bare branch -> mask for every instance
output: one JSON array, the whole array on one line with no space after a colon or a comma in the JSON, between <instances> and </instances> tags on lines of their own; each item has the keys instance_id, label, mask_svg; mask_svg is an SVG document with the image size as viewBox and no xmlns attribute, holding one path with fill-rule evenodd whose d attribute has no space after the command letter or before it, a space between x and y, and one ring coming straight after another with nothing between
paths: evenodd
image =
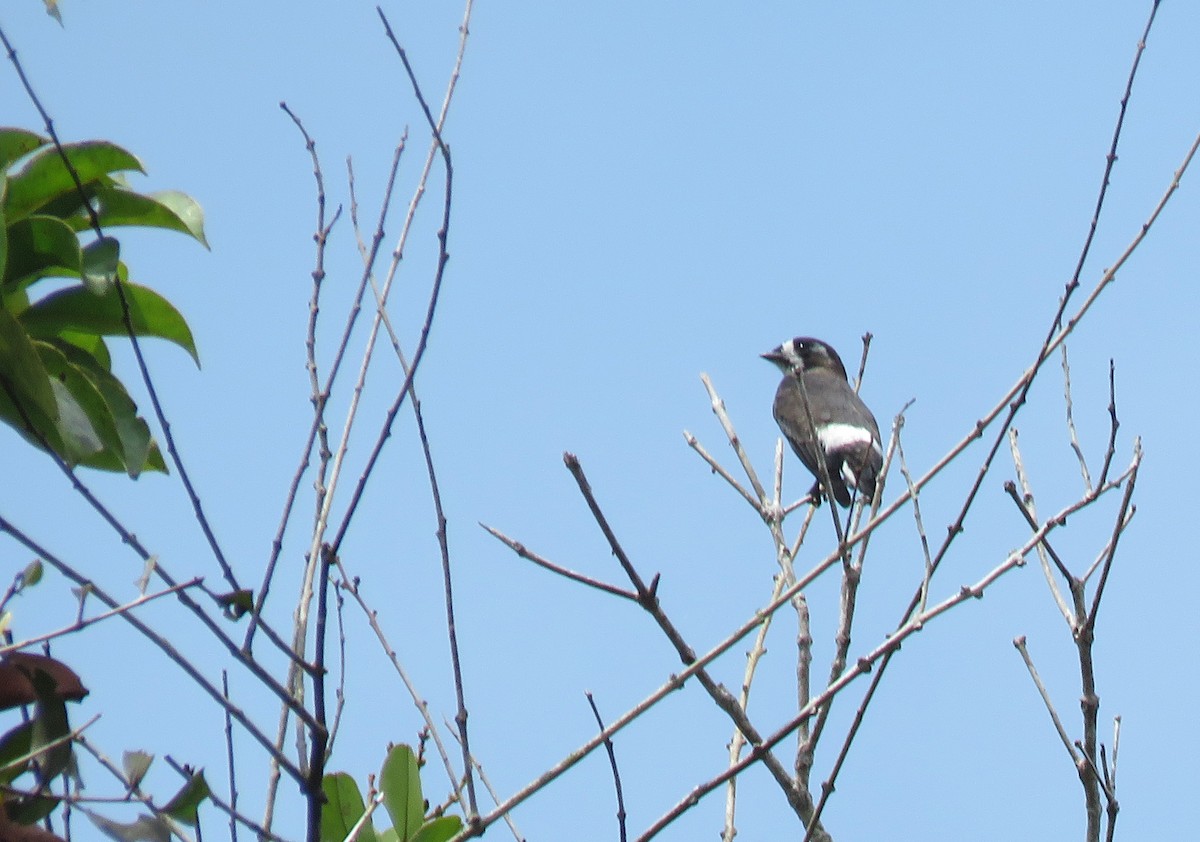
<instances>
[{"instance_id":1,"label":"bare branch","mask_svg":"<svg viewBox=\"0 0 1200 842\"><path fill-rule=\"evenodd\" d=\"M99 622L125 613L166 595L185 589L199 586L202 580L199 576L157 592L140 596L136 599L86 619L82 617L82 598L80 606L80 613L74 623L49 632L6 645L0 645L0 655L1 655L73 633ZM92 591L88 590L84 594Z\"/></svg>"},{"instance_id":2,"label":"bare branch","mask_svg":"<svg viewBox=\"0 0 1200 842\"><path fill-rule=\"evenodd\" d=\"M1072 449L1078 460L1083 481L1086 490L1092 489L1092 484L1086 461L1078 437L1073 417L1073 406L1069 363L1068 359L1067 346L1065 342L1061 347L1062 355L1062 366L1064 377L1064 399L1067 425Z\"/></svg>"},{"instance_id":3,"label":"bare branch","mask_svg":"<svg viewBox=\"0 0 1200 842\"><path fill-rule=\"evenodd\" d=\"M370 608L360 592L359 582L357 578L351 579L339 559L336 563L341 578L341 587L351 594L360 608L383 650L402 681L434 742L444 767L451 786L457 790L458 773L454 768L435 722L429 713L428 703L422 698L406 670L400 661L378 621L378 612Z\"/></svg>"},{"instance_id":4,"label":"bare branch","mask_svg":"<svg viewBox=\"0 0 1200 842\"><path fill-rule=\"evenodd\" d=\"M1109 400L1108 410L1110 418L1110 433L1100 476L1101 484L1105 481L1115 453L1116 437L1119 426L1115 401L1115 362L1110 358L1109 365Z\"/></svg>"},{"instance_id":5,"label":"bare branch","mask_svg":"<svg viewBox=\"0 0 1200 842\"><path fill-rule=\"evenodd\" d=\"M639 598L637 594L559 565L531 551L522 543L511 538L486 524L480 523L482 528L507 546L519 556L563 577L587 586L615 596L621 597L637 602Z\"/></svg>"},{"instance_id":6,"label":"bare branch","mask_svg":"<svg viewBox=\"0 0 1200 842\"><path fill-rule=\"evenodd\" d=\"M727 413L724 402L716 392L710 379L706 373L701 373L700 378L709 396L712 410L718 419L751 484L758 501L757 505L735 481L729 480L733 486L746 496L749 502L762 512L762 502L767 499L766 492L758 478L751 461L746 453Z\"/></svg>"},{"instance_id":7,"label":"bare branch","mask_svg":"<svg viewBox=\"0 0 1200 842\"><path fill-rule=\"evenodd\" d=\"M1080 759L1065 729L1046 688L1039 675L1028 651L1026 639L1023 635L1013 639L1013 644L1020 654L1026 666L1031 678L1045 705L1057 733L1066 750L1073 765L1078 763Z\"/></svg>"},{"instance_id":8,"label":"bare branch","mask_svg":"<svg viewBox=\"0 0 1200 842\"><path fill-rule=\"evenodd\" d=\"M608 755L613 776L617 803L617 816L620 841L625 842L627 838L626 825L626 815L620 777L613 745L611 738L606 738L604 744ZM604 724L594 700L593 695L589 690L584 692L599 727L603 732Z\"/></svg>"},{"instance_id":9,"label":"bare branch","mask_svg":"<svg viewBox=\"0 0 1200 842\"><path fill-rule=\"evenodd\" d=\"M240 708L227 701L219 690L186 658L165 638L131 612L126 611L118 614L159 649L185 672L191 680L239 722L271 756L279 760L283 768L299 782L303 781L303 776L296 767L284 758L271 742L247 716ZM19 543L39 556L72 582L81 587L87 587L100 601L111 609L118 609L121 605L103 589L80 574L72 567L32 539L4 517L0 515L0 531L9 534Z\"/></svg>"},{"instance_id":10,"label":"bare branch","mask_svg":"<svg viewBox=\"0 0 1200 842\"><path fill-rule=\"evenodd\" d=\"M1135 465L1129 476L1121 504L1106 551L1101 569L1101 575L1092 599L1092 604L1086 620L1086 632L1089 637L1093 633L1101 601L1104 594L1108 576L1119 540L1136 508L1131 506L1132 498L1142 455L1140 438L1135 441Z\"/></svg>"}]
</instances>

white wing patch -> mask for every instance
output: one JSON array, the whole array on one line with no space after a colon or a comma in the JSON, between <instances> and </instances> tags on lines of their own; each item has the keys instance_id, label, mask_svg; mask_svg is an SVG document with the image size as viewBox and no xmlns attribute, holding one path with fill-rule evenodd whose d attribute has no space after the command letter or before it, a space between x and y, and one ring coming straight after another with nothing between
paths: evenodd
<instances>
[{"instance_id":1,"label":"white wing patch","mask_svg":"<svg viewBox=\"0 0 1200 842\"><path fill-rule=\"evenodd\" d=\"M832 423L821 427L818 432L818 438L825 453L836 452L862 445L874 445L873 435L870 430L860 426L842 423Z\"/></svg>"}]
</instances>

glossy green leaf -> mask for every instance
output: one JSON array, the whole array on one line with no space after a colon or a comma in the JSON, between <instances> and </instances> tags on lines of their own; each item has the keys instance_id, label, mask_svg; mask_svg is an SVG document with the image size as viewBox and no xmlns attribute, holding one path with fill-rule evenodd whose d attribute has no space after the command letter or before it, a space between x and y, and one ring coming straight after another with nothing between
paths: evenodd
<instances>
[{"instance_id":1,"label":"glossy green leaf","mask_svg":"<svg viewBox=\"0 0 1200 842\"><path fill-rule=\"evenodd\" d=\"M210 797L211 791L204 777L203 771L199 771L191 776L184 785L171 800L162 808L162 812L178 821L195 826L198 821L198 808L203 801Z\"/></svg>"},{"instance_id":2,"label":"glossy green leaf","mask_svg":"<svg viewBox=\"0 0 1200 842\"><path fill-rule=\"evenodd\" d=\"M46 342L35 341L35 347L49 375L58 406L58 433L65 447L59 454L73 464L84 462L109 470L123 470L123 464L120 460L121 444L111 413L101 394L83 373L69 362L61 351Z\"/></svg>"},{"instance_id":3,"label":"glossy green leaf","mask_svg":"<svg viewBox=\"0 0 1200 842\"><path fill-rule=\"evenodd\" d=\"M430 820L424 823L410 842L446 842L459 832L462 827L462 819L457 816L444 816Z\"/></svg>"},{"instance_id":4,"label":"glossy green leaf","mask_svg":"<svg viewBox=\"0 0 1200 842\"><path fill-rule=\"evenodd\" d=\"M417 759L411 748L403 743L390 748L380 773L380 789L383 794L383 802L402 842L410 842L424 822L424 801L421 789Z\"/></svg>"},{"instance_id":5,"label":"glossy green leaf","mask_svg":"<svg viewBox=\"0 0 1200 842\"><path fill-rule=\"evenodd\" d=\"M204 216L203 209L197 201L187 194L180 191L160 191L149 195L149 198L155 201L172 212L177 219L182 223L187 232L208 249L209 245L204 232Z\"/></svg>"},{"instance_id":6,"label":"glossy green leaf","mask_svg":"<svg viewBox=\"0 0 1200 842\"><path fill-rule=\"evenodd\" d=\"M76 183L57 149L49 147L34 155L29 162L10 178L8 209L10 220L19 219L30 214L62 195L77 190ZM88 141L64 145L63 152L78 176L81 183L85 185L97 178L114 172L133 171L144 172L139 159L120 147L106 141Z\"/></svg>"},{"instance_id":7,"label":"glossy green leaf","mask_svg":"<svg viewBox=\"0 0 1200 842\"><path fill-rule=\"evenodd\" d=\"M127 336L121 300L116 286L103 295L94 295L82 286L76 286L50 295L32 304L21 316L21 322L32 335L43 337L57 336L63 330L111 336ZM181 314L164 298L149 288L124 282L120 288L129 307L130 320L137 335L163 338L185 348L199 365L199 359L191 332Z\"/></svg>"},{"instance_id":8,"label":"glossy green leaf","mask_svg":"<svg viewBox=\"0 0 1200 842\"><path fill-rule=\"evenodd\" d=\"M112 367L111 355L102 336L90 333L85 333L69 330L63 330L58 333L58 339L75 347L85 352L100 366L106 371L111 371Z\"/></svg>"},{"instance_id":9,"label":"glossy green leaf","mask_svg":"<svg viewBox=\"0 0 1200 842\"><path fill-rule=\"evenodd\" d=\"M88 291L96 295L102 295L116 283L120 263L119 256L120 251L118 241L110 237L104 237L84 247L82 255L81 276Z\"/></svg>"},{"instance_id":10,"label":"glossy green leaf","mask_svg":"<svg viewBox=\"0 0 1200 842\"><path fill-rule=\"evenodd\" d=\"M26 420L34 425L35 430L48 422L52 426L57 418L57 405L47 372L30 338L20 323L4 309L0 308L0 415L11 424L28 434Z\"/></svg>"},{"instance_id":11,"label":"glossy green leaf","mask_svg":"<svg viewBox=\"0 0 1200 842\"><path fill-rule=\"evenodd\" d=\"M7 230L7 243L8 255L2 280L5 287L25 286L43 277L79 277L83 262L83 258L77 235L66 223L54 217L38 215L26 218L11 224Z\"/></svg>"},{"instance_id":12,"label":"glossy green leaf","mask_svg":"<svg viewBox=\"0 0 1200 842\"><path fill-rule=\"evenodd\" d=\"M89 188L88 193L97 212L101 226L105 229L122 226L133 226L171 230L189 235L207 247L203 224L203 212L199 204L187 194L177 191L166 191L145 195L114 184L106 184ZM91 227L90 217L78 212L82 209L81 203L77 202L72 206L57 204L53 206L57 211L66 211L67 221L77 232Z\"/></svg>"},{"instance_id":13,"label":"glossy green leaf","mask_svg":"<svg viewBox=\"0 0 1200 842\"><path fill-rule=\"evenodd\" d=\"M343 842L364 814L365 807L357 785L349 774L342 772L324 775L322 787L327 802L322 806L320 842ZM369 819L361 829L357 837L358 842L377 842L377 836Z\"/></svg>"},{"instance_id":14,"label":"glossy green leaf","mask_svg":"<svg viewBox=\"0 0 1200 842\"><path fill-rule=\"evenodd\" d=\"M91 355L72 344L61 340L52 340L51 344L80 372L89 380L102 397L119 439L115 452L121 463L112 470L125 470L134 479L144 470L166 472L166 466L159 448L152 438L148 424L137 412L137 406L126 390L122 382L114 376ZM103 467L90 461L86 462L93 467Z\"/></svg>"},{"instance_id":15,"label":"glossy green leaf","mask_svg":"<svg viewBox=\"0 0 1200 842\"><path fill-rule=\"evenodd\" d=\"M0 130L0 171L7 171L13 163L26 155L42 146L51 143L50 139L24 129L3 126Z\"/></svg>"}]
</instances>

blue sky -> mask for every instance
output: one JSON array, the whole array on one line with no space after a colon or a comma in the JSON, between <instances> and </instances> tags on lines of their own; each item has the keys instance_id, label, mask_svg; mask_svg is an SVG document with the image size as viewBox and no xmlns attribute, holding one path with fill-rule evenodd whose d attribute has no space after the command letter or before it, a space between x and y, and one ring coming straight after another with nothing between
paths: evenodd
<instances>
[{"instance_id":1,"label":"blue sky","mask_svg":"<svg viewBox=\"0 0 1200 842\"><path fill-rule=\"evenodd\" d=\"M770 408L778 374L757 355L796 333L819 336L856 361L863 332L875 335L862 393L884 427L910 398L904 443L913 473L922 474L989 409L1033 359L1087 232L1117 109L1149 3L973 4L502 4L478 2L446 137L455 157L456 191L445 290L418 383L447 508L473 747L502 795L513 792L594 733L585 688L611 719L659 685L680 663L645 615L521 562L476 525L484 521L560 563L621 584L621 576L560 458L577 452L615 529L693 646L705 651L767 600L776 563L763 524L685 445L685 428L732 469L736 467L698 377L710 374L762 475L778 439ZM133 277L164 292L192 323L204 368L173 347L148 345L155 381L217 534L243 580L257 583L311 417L303 344L313 261L314 188L304 143L277 103L285 99L316 139L332 205L347 203L345 157L353 156L362 217L374 220L393 146L407 126L411 135L385 243L390 249L427 144L422 118L372 4L65 4L62 30L32 1L7 4L0 20L64 139L110 138L142 157L141 189L184 189L204 205L211 251L169 234L121 235ZM1184 518L1197 462L1193 444L1199 202L1191 173L1149 236L1070 341L1076 424L1095 473L1108 436L1108 359L1116 360L1121 468L1141 435L1146 454L1134 518L1109 583L1096 643L1103 740L1122 715L1119 832L1133 838L1177 838L1194 779L1185 760L1200 749L1189 703L1198 690L1185 656L1198 631L1187 597L1200 585ZM839 841L918 834L939 839L1069 838L1083 826L1080 786L1010 640L1024 634L1072 735L1078 735L1078 671L1068 633L1034 563L922 631L893 663L825 817ZM403 412L342 553L439 719L453 717L433 520L411 413ZM1186 3L1164 3L1141 65L1104 214L1082 282L1089 290L1147 219L1195 135L1200 13ZM190 690L176 668L123 626L112 622L57 645L93 690L77 717L103 711L94 736L111 755L135 746L224 773L219 710ZM731 726L691 684L617 739L632 833L638 832L723 764ZM48 463L2 429L0 513L128 597L141 567ZM332 765L365 779L389 742L411 740L420 722L357 612L349 609L349 706ZM87 478L176 575L218 575L175 478ZM870 650L895 625L923 569L912 518L904 512L877 534L864 576L852 655ZM608 764L598 753L515 813L529 839L616 839ZM1064 427L1058 362L1047 367L1016 423L1043 514L1080 493ZM939 598L978 578L1028 537L1001 484L1014 473L1003 455L932 591ZM447 2L385 8L429 95L438 102L455 55L462 6ZM794 622L778 623L750 707L766 731L794 710ZM412 349L430 273L436 206L431 192L402 267L393 317ZM346 219L330 244L321 341L327 362L361 268ZM767 774L754 769L740 787L739 839L771 839L795 825ZM977 445L921 497L929 535L941 538L984 455ZM401 375L385 354L374 369L347 471L355 479ZM16 607L19 636L70 621L74 610L65 584L52 576ZM1073 520L1055 544L1076 570L1091 562L1110 531L1114 502ZM276 621L285 626L313 505L300 502L273 600ZM827 670L838 583L826 577L810 589L819 675ZM214 676L223 664L198 626L166 604L151 611ZM0 74L1 123L38 128L37 117L9 67ZM713 795L661 838L716 838L723 798ZM271 730L274 715L247 675L233 671L234 690ZM241 737L243 798L253 804L262 757ZM823 512L797 566L825 556L832 532ZM741 643L713 669L729 687L741 682ZM811 481L789 454L784 488L798 497ZM0 575L29 561L23 549L2 542ZM841 734L859 697L853 692L835 708L831 734ZM335 393L331 419L344 418L349 379ZM121 353L116 365L133 381L132 358ZM89 787L112 788L93 770Z\"/></svg>"}]
</instances>

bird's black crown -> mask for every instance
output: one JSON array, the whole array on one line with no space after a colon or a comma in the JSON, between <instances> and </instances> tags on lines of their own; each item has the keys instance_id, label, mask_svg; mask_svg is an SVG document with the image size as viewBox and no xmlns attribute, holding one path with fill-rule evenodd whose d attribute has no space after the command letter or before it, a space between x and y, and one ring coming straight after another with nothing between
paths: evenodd
<instances>
[{"instance_id":1,"label":"bird's black crown","mask_svg":"<svg viewBox=\"0 0 1200 842\"><path fill-rule=\"evenodd\" d=\"M785 374L824 368L834 370L844 379L848 379L847 372L841 359L835 350L828 344L821 340L810 337L799 336L784 342L761 357L775 364Z\"/></svg>"}]
</instances>

